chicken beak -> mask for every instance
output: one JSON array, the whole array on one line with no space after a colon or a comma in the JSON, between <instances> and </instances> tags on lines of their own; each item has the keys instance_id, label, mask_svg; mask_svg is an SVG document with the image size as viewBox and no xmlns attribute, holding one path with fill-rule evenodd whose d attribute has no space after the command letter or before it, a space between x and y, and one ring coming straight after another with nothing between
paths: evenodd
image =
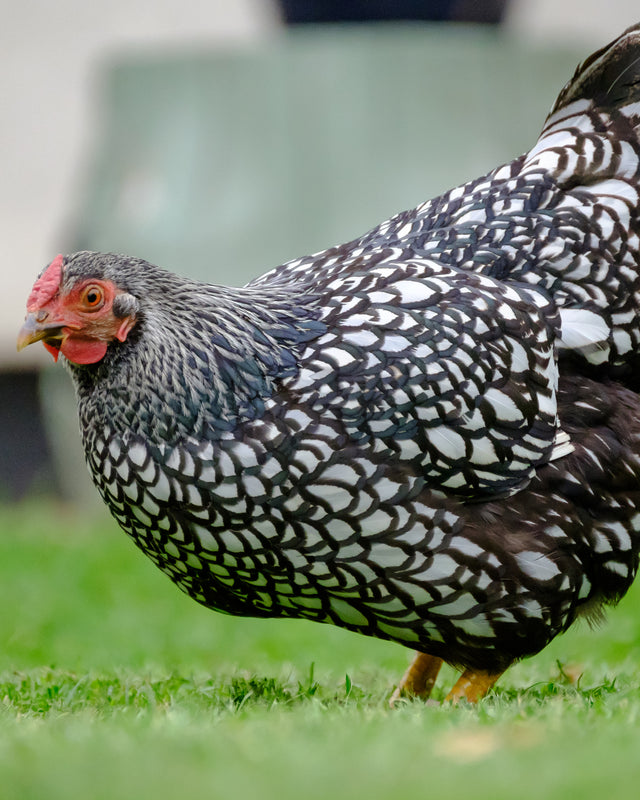
<instances>
[{"instance_id":1,"label":"chicken beak","mask_svg":"<svg viewBox=\"0 0 640 800\"><path fill-rule=\"evenodd\" d=\"M50 338L53 339L60 337L63 326L58 323L46 323L37 321L37 313L29 313L26 318L25 321L18 334L17 343L17 350L20 351L30 344Z\"/></svg>"}]
</instances>

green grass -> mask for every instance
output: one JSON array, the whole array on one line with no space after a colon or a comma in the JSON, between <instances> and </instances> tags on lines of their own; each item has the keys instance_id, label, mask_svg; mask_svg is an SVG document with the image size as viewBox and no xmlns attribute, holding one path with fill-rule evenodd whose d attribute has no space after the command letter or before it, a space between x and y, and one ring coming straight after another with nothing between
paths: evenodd
<instances>
[{"instance_id":1,"label":"green grass","mask_svg":"<svg viewBox=\"0 0 640 800\"><path fill-rule=\"evenodd\" d=\"M634 796L640 781L640 591L635 587L600 629L577 626L536 657L514 667L479 707L448 707L407 701L391 712L387 706L388 695L411 655L402 648L311 623L233 619L206 611L178 592L102 513L69 511L46 502L0 511L0 797L4 800L153 798L157 800L174 797L311 799L425 797L602 799ZM457 675L445 668L434 697L441 699Z\"/></svg>"}]
</instances>

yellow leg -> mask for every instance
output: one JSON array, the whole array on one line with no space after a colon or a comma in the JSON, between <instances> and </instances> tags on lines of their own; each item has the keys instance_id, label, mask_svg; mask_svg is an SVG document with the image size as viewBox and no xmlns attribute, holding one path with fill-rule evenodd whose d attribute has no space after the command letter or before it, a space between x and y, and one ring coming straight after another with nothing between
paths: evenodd
<instances>
[{"instance_id":1,"label":"yellow leg","mask_svg":"<svg viewBox=\"0 0 640 800\"><path fill-rule=\"evenodd\" d=\"M465 699L471 703L475 703L482 699L504 672L490 672L479 670L466 669L463 673L447 696L445 700L456 704L460 699Z\"/></svg>"},{"instance_id":2,"label":"yellow leg","mask_svg":"<svg viewBox=\"0 0 640 800\"><path fill-rule=\"evenodd\" d=\"M401 696L414 696L428 698L432 690L443 662L440 658L423 653L417 652L415 657L411 663L391 697L388 704L392 707Z\"/></svg>"}]
</instances>

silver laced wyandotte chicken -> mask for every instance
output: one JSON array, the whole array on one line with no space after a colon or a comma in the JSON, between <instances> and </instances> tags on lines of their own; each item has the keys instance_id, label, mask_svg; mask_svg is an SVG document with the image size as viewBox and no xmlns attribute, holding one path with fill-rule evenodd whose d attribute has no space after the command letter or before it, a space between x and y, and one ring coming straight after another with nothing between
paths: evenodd
<instances>
[{"instance_id":1,"label":"silver laced wyandotte chicken","mask_svg":"<svg viewBox=\"0 0 640 800\"><path fill-rule=\"evenodd\" d=\"M383 223L357 240L283 265L240 288L206 285L127 256L86 252L56 257L34 284L18 346L41 340L54 357L62 356L77 390L81 434L92 479L117 522L151 560L187 594L212 609L234 615L307 618L412 647L418 654L393 695L428 695L443 660L463 670L448 699L478 701L513 662L536 653L583 614L591 615L625 595L637 571L640 543L640 29L638 24L586 60L561 92L533 150L502 167Z\"/></svg>"}]
</instances>

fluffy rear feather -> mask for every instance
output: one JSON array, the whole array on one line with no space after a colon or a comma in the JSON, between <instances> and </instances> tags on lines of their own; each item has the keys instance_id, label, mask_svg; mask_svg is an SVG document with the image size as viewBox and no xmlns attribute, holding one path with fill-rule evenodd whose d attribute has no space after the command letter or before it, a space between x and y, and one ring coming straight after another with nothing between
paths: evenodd
<instances>
[{"instance_id":1,"label":"fluffy rear feather","mask_svg":"<svg viewBox=\"0 0 640 800\"><path fill-rule=\"evenodd\" d=\"M602 109L621 107L633 102L637 102L640 89L640 54L637 49L640 36L640 23L628 28L623 34L591 55L578 66L573 76L561 91L551 111L552 116L568 105L578 100L587 99Z\"/></svg>"}]
</instances>

